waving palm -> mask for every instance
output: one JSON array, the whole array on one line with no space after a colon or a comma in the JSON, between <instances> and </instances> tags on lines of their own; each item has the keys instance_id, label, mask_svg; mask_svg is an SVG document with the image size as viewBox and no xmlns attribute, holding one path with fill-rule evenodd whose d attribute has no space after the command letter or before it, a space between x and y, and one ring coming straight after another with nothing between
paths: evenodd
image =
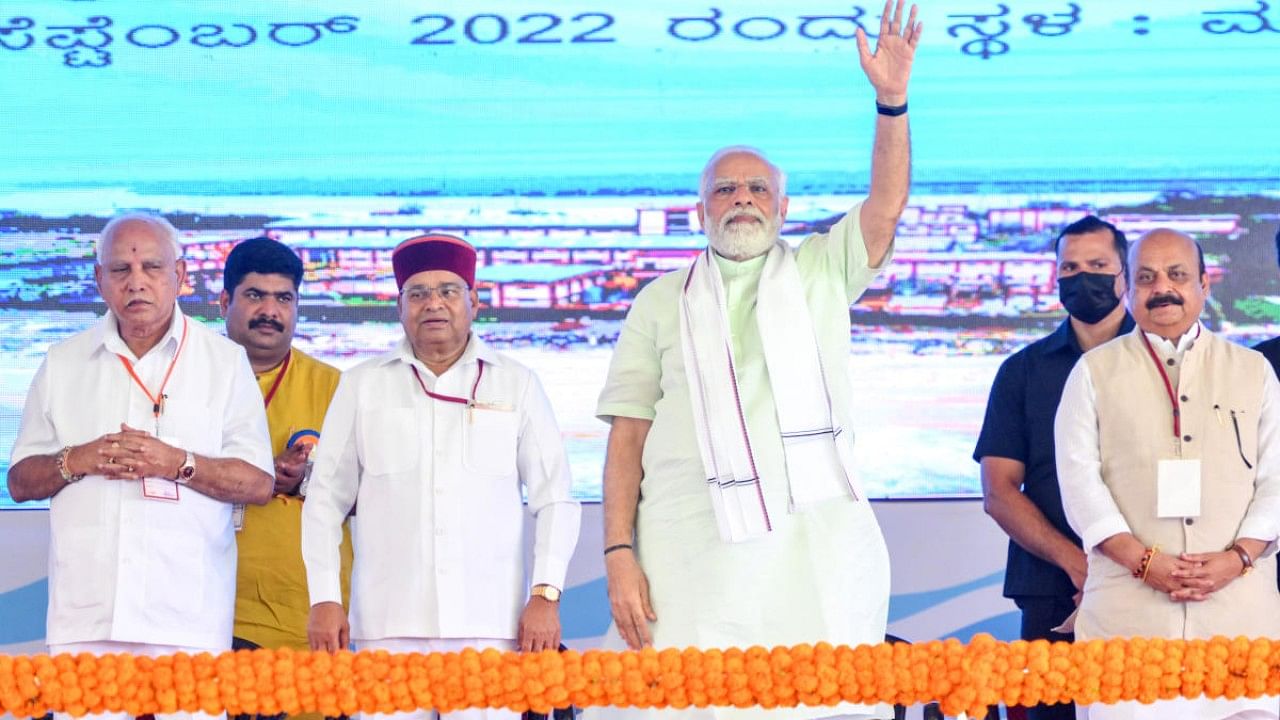
<instances>
[{"instance_id":1,"label":"waving palm","mask_svg":"<svg viewBox=\"0 0 1280 720\"><path fill-rule=\"evenodd\" d=\"M902 22L904 0L897 0L895 8L893 0L887 0L881 18L880 31L875 52L870 50L866 35L860 27L856 33L856 37L862 69L877 92L877 100L889 104L899 104L905 101L914 53L922 31L922 23L917 22L917 6L913 4L906 22Z\"/></svg>"}]
</instances>

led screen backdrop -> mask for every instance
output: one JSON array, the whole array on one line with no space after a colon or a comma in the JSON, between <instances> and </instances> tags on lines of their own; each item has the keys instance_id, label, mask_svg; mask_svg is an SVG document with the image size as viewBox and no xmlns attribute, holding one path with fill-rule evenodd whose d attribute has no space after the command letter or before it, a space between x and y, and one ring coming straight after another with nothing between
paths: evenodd
<instances>
[{"instance_id":1,"label":"led screen backdrop","mask_svg":"<svg viewBox=\"0 0 1280 720\"><path fill-rule=\"evenodd\" d=\"M108 217L127 208L164 212L182 231L192 277L184 309L216 326L221 261L236 239L267 233L298 249L307 266L299 344L342 368L389 348L398 338L388 252L398 240L428 229L461 233L480 248L481 335L541 373L570 447L578 495L597 498L605 432L592 411L623 316L636 292L660 273L684 266L704 243L694 211L697 176L710 153L727 143L759 145L789 173L789 239L829 225L867 189L874 98L857 65L853 29L877 30L880 7L842 2L750 3L422 2L299 1L142 3L120 0L6 0L0 9L0 459L6 465L29 381L49 344L89 325L102 310L92 280L92 239ZM916 179L892 264L855 307L849 362L859 405L858 454L869 490L882 497L964 494L979 490L971 454L991 379L1003 357L1060 322L1050 243L1058 227L1088 212L1102 214L1132 233L1164 224L1192 232L1205 244L1214 284L1209 322L1244 343L1280 332L1274 237L1280 188L1280 11L1259 0L1209 0L1168 3L942 0L927 6L911 96Z\"/></svg>"}]
</instances>

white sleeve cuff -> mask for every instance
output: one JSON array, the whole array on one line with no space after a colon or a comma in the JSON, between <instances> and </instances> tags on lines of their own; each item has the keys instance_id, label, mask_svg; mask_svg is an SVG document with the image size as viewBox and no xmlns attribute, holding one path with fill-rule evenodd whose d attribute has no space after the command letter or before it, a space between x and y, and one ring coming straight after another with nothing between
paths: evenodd
<instances>
[{"instance_id":1,"label":"white sleeve cuff","mask_svg":"<svg viewBox=\"0 0 1280 720\"><path fill-rule=\"evenodd\" d=\"M334 602L342 605L342 596L338 576L327 573L314 575L308 574L309 602L311 606L324 602Z\"/></svg>"},{"instance_id":2,"label":"white sleeve cuff","mask_svg":"<svg viewBox=\"0 0 1280 720\"><path fill-rule=\"evenodd\" d=\"M1251 538L1270 543L1268 550L1273 550L1277 539L1275 523L1263 518L1258 518L1249 513L1243 520L1236 535L1237 538Z\"/></svg>"},{"instance_id":3,"label":"white sleeve cuff","mask_svg":"<svg viewBox=\"0 0 1280 720\"><path fill-rule=\"evenodd\" d=\"M1084 551L1088 552L1107 539L1118 534L1132 532L1123 517L1117 514L1101 518L1085 528L1081 535Z\"/></svg>"}]
</instances>

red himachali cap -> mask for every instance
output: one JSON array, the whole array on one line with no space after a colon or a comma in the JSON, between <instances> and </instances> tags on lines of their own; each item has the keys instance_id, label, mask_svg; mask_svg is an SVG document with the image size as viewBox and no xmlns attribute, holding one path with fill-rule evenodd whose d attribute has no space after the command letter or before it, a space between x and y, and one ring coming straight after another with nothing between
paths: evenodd
<instances>
[{"instance_id":1,"label":"red himachali cap","mask_svg":"<svg viewBox=\"0 0 1280 720\"><path fill-rule=\"evenodd\" d=\"M413 237L402 242L393 250L392 263L398 289L402 289L408 279L419 272L435 270L445 270L455 273L463 279L469 288L474 287L477 254L474 247L460 238L443 234L430 234Z\"/></svg>"}]
</instances>

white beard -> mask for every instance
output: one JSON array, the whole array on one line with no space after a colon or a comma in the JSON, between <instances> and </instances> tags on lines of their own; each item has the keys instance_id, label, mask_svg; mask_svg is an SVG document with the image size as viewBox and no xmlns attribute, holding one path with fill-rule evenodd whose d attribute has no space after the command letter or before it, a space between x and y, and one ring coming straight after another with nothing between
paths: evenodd
<instances>
[{"instance_id":1,"label":"white beard","mask_svg":"<svg viewBox=\"0 0 1280 720\"><path fill-rule=\"evenodd\" d=\"M761 212L751 209L745 209L728 213L721 219L718 226L705 228L710 245L717 253L732 260L742 261L765 254L776 242L781 225L781 216L766 218ZM746 215L758 219L760 223L733 223L734 218Z\"/></svg>"}]
</instances>

